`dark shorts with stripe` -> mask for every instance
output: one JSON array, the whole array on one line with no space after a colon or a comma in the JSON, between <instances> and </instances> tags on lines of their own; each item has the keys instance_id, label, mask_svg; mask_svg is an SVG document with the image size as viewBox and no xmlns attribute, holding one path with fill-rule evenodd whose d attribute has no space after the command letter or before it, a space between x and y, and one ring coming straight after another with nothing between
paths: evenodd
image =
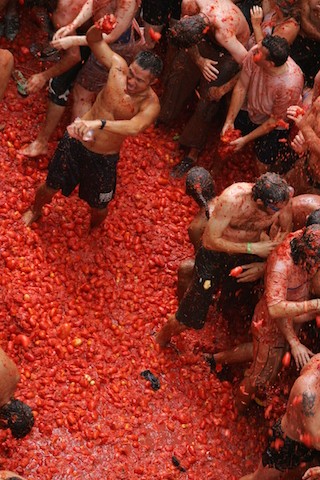
<instances>
[{"instance_id":1,"label":"dark shorts with stripe","mask_svg":"<svg viewBox=\"0 0 320 480\"><path fill-rule=\"evenodd\" d=\"M119 154L104 155L93 152L85 148L81 142L73 138L66 132L59 144L49 165L49 169L46 184L49 187L55 190L61 190L64 196L69 196L79 184L79 197L87 202L93 208L104 209L115 195L116 183L117 166Z\"/></svg>"},{"instance_id":2,"label":"dark shorts with stripe","mask_svg":"<svg viewBox=\"0 0 320 480\"><path fill-rule=\"evenodd\" d=\"M244 287L239 285L235 279L229 276L230 270L235 267L253 262L262 261L262 259L254 255L248 254L230 254L208 250L201 246L196 255L194 272L192 281L184 296L181 301L176 314L176 319L185 326L198 330L204 327L209 308L212 302L213 295L218 292L221 286L227 282L233 285L229 285L236 296L236 291ZM248 283L248 287L251 288L252 284Z\"/></svg>"}]
</instances>

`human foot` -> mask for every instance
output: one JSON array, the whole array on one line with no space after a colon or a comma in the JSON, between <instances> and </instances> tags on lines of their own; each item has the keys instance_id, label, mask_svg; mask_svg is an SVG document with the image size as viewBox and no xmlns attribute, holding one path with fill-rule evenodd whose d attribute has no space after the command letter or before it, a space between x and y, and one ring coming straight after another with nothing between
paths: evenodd
<instances>
[{"instance_id":1,"label":"human foot","mask_svg":"<svg viewBox=\"0 0 320 480\"><path fill-rule=\"evenodd\" d=\"M35 141L23 148L18 151L18 153L29 157L36 157L38 156L47 154L48 150L48 147L46 143L41 142L37 140L35 140Z\"/></svg>"},{"instance_id":2,"label":"human foot","mask_svg":"<svg viewBox=\"0 0 320 480\"><path fill-rule=\"evenodd\" d=\"M37 221L41 215L40 213L34 213L31 208L22 215L22 220L26 226L30 226L33 222Z\"/></svg>"}]
</instances>

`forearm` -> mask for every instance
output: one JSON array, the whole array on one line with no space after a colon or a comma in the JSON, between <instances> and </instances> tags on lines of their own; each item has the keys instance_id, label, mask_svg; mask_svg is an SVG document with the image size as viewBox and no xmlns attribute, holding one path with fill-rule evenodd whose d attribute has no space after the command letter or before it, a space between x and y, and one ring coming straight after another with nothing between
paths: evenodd
<instances>
[{"instance_id":1,"label":"forearm","mask_svg":"<svg viewBox=\"0 0 320 480\"><path fill-rule=\"evenodd\" d=\"M273 130L276 126L277 122L276 121L273 117L270 117L270 118L258 127L248 134L244 136L244 137L248 143L258 138L267 134Z\"/></svg>"},{"instance_id":2,"label":"forearm","mask_svg":"<svg viewBox=\"0 0 320 480\"><path fill-rule=\"evenodd\" d=\"M243 106L246 95L246 90L243 88L238 84L237 83L233 91L231 101L227 115L226 119L226 123L234 123L235 120L242 106Z\"/></svg>"},{"instance_id":3,"label":"forearm","mask_svg":"<svg viewBox=\"0 0 320 480\"><path fill-rule=\"evenodd\" d=\"M280 319L276 319L276 324L290 346L291 348L297 344L298 343L300 343L299 339L293 327L293 323L291 318L278 318Z\"/></svg>"},{"instance_id":4,"label":"forearm","mask_svg":"<svg viewBox=\"0 0 320 480\"><path fill-rule=\"evenodd\" d=\"M268 310L271 317L277 320L289 317L293 318L303 314L307 314L308 313L316 315L319 310L320 303L319 299L313 299L299 302L287 301L282 301L274 305L268 307Z\"/></svg>"},{"instance_id":5,"label":"forearm","mask_svg":"<svg viewBox=\"0 0 320 480\"><path fill-rule=\"evenodd\" d=\"M81 58L78 47L72 47L66 51L59 62L58 62L48 69L43 72L47 82L51 78L56 77L62 74L67 71L79 62Z\"/></svg>"},{"instance_id":6,"label":"forearm","mask_svg":"<svg viewBox=\"0 0 320 480\"><path fill-rule=\"evenodd\" d=\"M188 54L194 63L199 66L199 64L202 58L203 58L201 55L197 46L194 46L188 49Z\"/></svg>"},{"instance_id":7,"label":"forearm","mask_svg":"<svg viewBox=\"0 0 320 480\"><path fill-rule=\"evenodd\" d=\"M93 0L87 0L85 4L83 6L79 13L71 23L70 26L75 30L81 26L93 16L93 10L92 8L93 4Z\"/></svg>"},{"instance_id":8,"label":"forearm","mask_svg":"<svg viewBox=\"0 0 320 480\"><path fill-rule=\"evenodd\" d=\"M100 130L102 126L104 131L114 134L117 134L123 136L134 136L145 130L153 122L139 122L132 120L107 120L104 127L101 119L86 121L90 127L90 129L95 131Z\"/></svg>"},{"instance_id":9,"label":"forearm","mask_svg":"<svg viewBox=\"0 0 320 480\"><path fill-rule=\"evenodd\" d=\"M306 125L301 125L300 129L304 137L308 149L312 152L319 156L320 156L320 139L318 135L314 131L313 127L308 124Z\"/></svg>"},{"instance_id":10,"label":"forearm","mask_svg":"<svg viewBox=\"0 0 320 480\"><path fill-rule=\"evenodd\" d=\"M103 35L102 30L97 28L93 25L87 32L86 37L87 42L90 48L94 47L95 44L100 43L103 41Z\"/></svg>"},{"instance_id":11,"label":"forearm","mask_svg":"<svg viewBox=\"0 0 320 480\"><path fill-rule=\"evenodd\" d=\"M262 25L258 25L254 26L253 24L253 31L256 43L259 43L264 37L263 32L261 26Z\"/></svg>"},{"instance_id":12,"label":"forearm","mask_svg":"<svg viewBox=\"0 0 320 480\"><path fill-rule=\"evenodd\" d=\"M213 238L208 236L204 236L202 240L203 241L203 245L206 249L211 250L222 252L239 254L250 253L254 254L255 243L249 242L233 242L225 239L219 238Z\"/></svg>"}]
</instances>

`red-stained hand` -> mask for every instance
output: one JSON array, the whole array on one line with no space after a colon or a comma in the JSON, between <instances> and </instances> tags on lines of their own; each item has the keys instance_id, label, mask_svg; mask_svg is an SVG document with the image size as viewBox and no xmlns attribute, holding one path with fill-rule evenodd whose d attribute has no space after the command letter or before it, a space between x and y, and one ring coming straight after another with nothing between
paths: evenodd
<instances>
[{"instance_id":1,"label":"red-stained hand","mask_svg":"<svg viewBox=\"0 0 320 480\"><path fill-rule=\"evenodd\" d=\"M198 65L205 79L209 82L217 79L219 72L215 67L218 63L218 62L205 58L201 58L201 59L198 63Z\"/></svg>"},{"instance_id":2,"label":"red-stained hand","mask_svg":"<svg viewBox=\"0 0 320 480\"><path fill-rule=\"evenodd\" d=\"M320 467L318 466L310 468L304 473L304 475L302 476L302 480L320 480Z\"/></svg>"},{"instance_id":3,"label":"red-stained hand","mask_svg":"<svg viewBox=\"0 0 320 480\"><path fill-rule=\"evenodd\" d=\"M300 343L298 343L291 347L291 351L292 355L294 358L298 369L302 369L309 361L314 354L312 351L311 351L305 346L299 342Z\"/></svg>"},{"instance_id":4,"label":"red-stained hand","mask_svg":"<svg viewBox=\"0 0 320 480\"><path fill-rule=\"evenodd\" d=\"M253 27L260 26L262 22L264 14L263 13L263 9L260 7L256 5L250 9L251 22Z\"/></svg>"},{"instance_id":5,"label":"red-stained hand","mask_svg":"<svg viewBox=\"0 0 320 480\"><path fill-rule=\"evenodd\" d=\"M253 263L242 265L242 269L243 269L242 273L238 275L237 280L238 283L243 283L252 282L257 280L263 277L265 269L265 262L253 262Z\"/></svg>"},{"instance_id":6,"label":"red-stained hand","mask_svg":"<svg viewBox=\"0 0 320 480\"><path fill-rule=\"evenodd\" d=\"M306 151L308 147L305 141L305 139L301 131L299 131L292 141L291 144L291 146L295 152L301 156Z\"/></svg>"},{"instance_id":7,"label":"red-stained hand","mask_svg":"<svg viewBox=\"0 0 320 480\"><path fill-rule=\"evenodd\" d=\"M230 142L230 145L234 146L234 151L238 151L242 149L247 143L246 137L239 137L239 138Z\"/></svg>"},{"instance_id":8,"label":"red-stained hand","mask_svg":"<svg viewBox=\"0 0 320 480\"><path fill-rule=\"evenodd\" d=\"M296 105L291 105L293 106L288 107L287 112L287 117L295 122L298 127L304 116L305 112L300 106Z\"/></svg>"}]
</instances>

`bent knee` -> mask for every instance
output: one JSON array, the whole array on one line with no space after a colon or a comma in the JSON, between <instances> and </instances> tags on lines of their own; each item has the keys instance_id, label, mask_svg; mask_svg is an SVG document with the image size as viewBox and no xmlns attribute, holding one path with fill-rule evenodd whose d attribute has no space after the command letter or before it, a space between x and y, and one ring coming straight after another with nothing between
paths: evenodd
<instances>
[{"instance_id":1,"label":"bent knee","mask_svg":"<svg viewBox=\"0 0 320 480\"><path fill-rule=\"evenodd\" d=\"M14 59L13 55L10 51L5 49L1 49L0 52L0 65L7 71L11 70L10 71L10 74L13 68L14 64Z\"/></svg>"}]
</instances>

